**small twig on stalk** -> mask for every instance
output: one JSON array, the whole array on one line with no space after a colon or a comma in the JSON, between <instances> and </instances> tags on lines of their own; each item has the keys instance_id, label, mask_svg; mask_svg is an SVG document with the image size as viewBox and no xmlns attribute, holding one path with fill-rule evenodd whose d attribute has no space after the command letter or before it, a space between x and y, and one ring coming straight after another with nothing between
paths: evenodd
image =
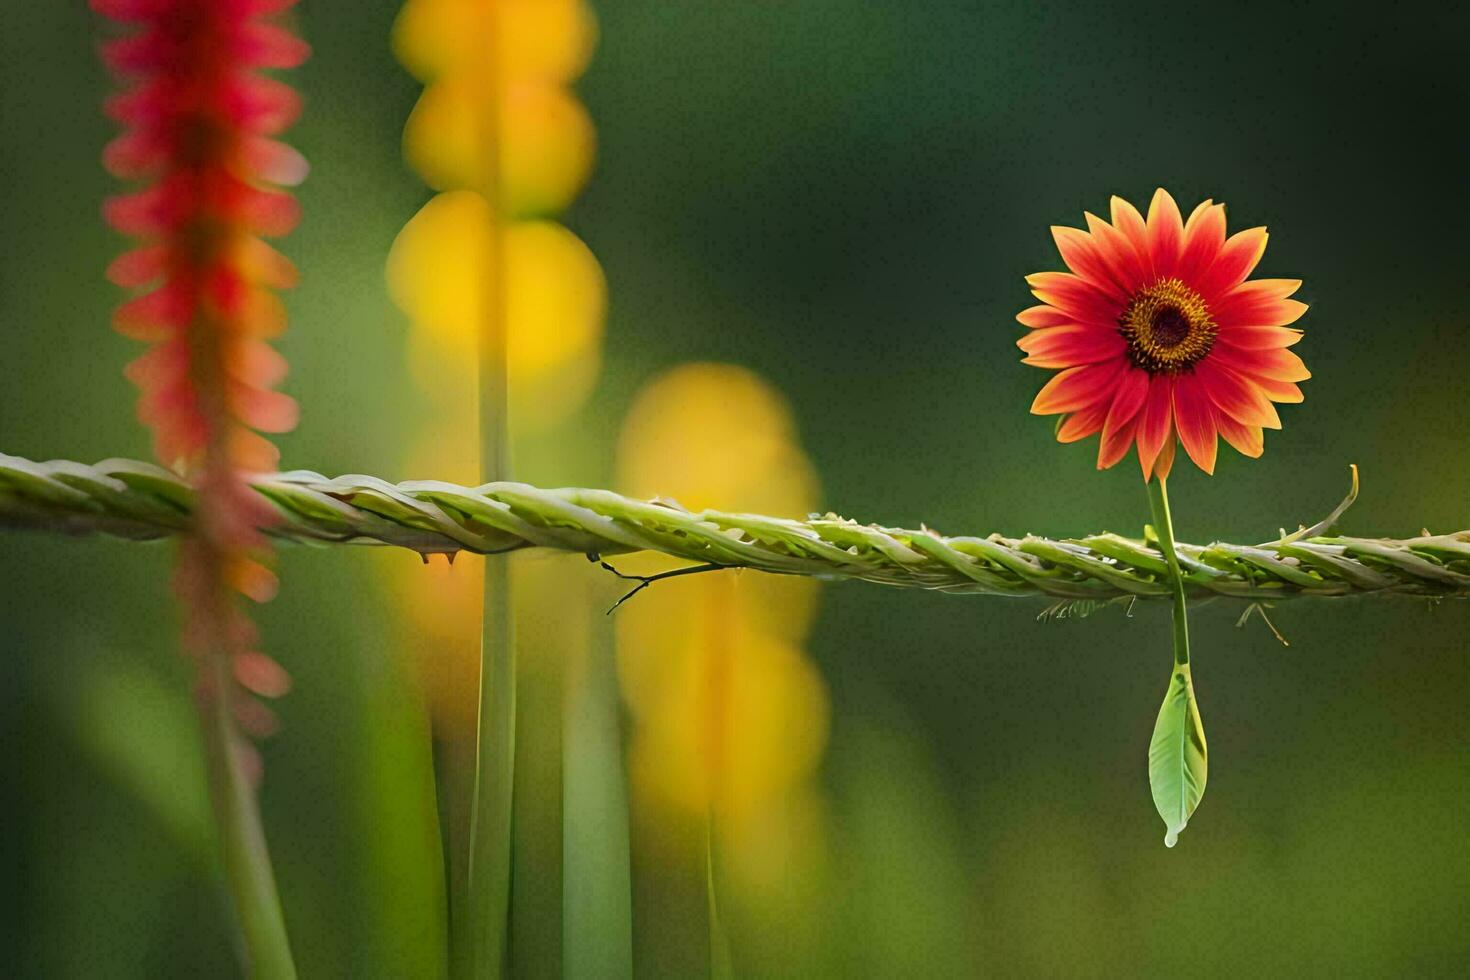
<instances>
[{"instance_id":1,"label":"small twig on stalk","mask_svg":"<svg viewBox=\"0 0 1470 980\"><path fill-rule=\"evenodd\" d=\"M1264 605L1258 602L1252 602L1244 611L1235 624L1237 628L1243 628L1253 614L1258 614L1267 627L1283 647L1290 647L1290 643L1274 625L1268 616Z\"/></svg>"},{"instance_id":2,"label":"small twig on stalk","mask_svg":"<svg viewBox=\"0 0 1470 980\"><path fill-rule=\"evenodd\" d=\"M665 579L705 572L724 570L731 566L708 563L668 571L648 576L622 573L610 564L594 555L588 555L589 560L597 561L600 566L620 579L628 581L636 581L640 583L620 598L604 614L609 615L634 596L655 582Z\"/></svg>"},{"instance_id":3,"label":"small twig on stalk","mask_svg":"<svg viewBox=\"0 0 1470 980\"><path fill-rule=\"evenodd\" d=\"M1325 534L1334 526L1355 502L1359 494L1360 488L1359 472L1356 464L1349 464L1350 472L1350 487L1348 493L1333 511L1324 519L1311 527L1299 526L1298 530L1289 534L1282 528L1279 539L1265 544L1289 544L1304 538L1309 538ZM1426 530L1424 537L1429 536Z\"/></svg>"}]
</instances>

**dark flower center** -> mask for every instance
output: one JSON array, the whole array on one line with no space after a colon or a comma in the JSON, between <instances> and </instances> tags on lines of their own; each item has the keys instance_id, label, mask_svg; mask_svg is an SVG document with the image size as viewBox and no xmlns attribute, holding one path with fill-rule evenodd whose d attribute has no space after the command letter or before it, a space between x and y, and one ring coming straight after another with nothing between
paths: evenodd
<instances>
[{"instance_id":1,"label":"dark flower center","mask_svg":"<svg viewBox=\"0 0 1470 980\"><path fill-rule=\"evenodd\" d=\"M1119 318L1119 331L1128 343L1127 353L1132 363L1152 374L1185 372L1208 354L1214 343L1217 328L1201 296L1178 279L1165 279L1139 290L1132 298Z\"/></svg>"}]
</instances>

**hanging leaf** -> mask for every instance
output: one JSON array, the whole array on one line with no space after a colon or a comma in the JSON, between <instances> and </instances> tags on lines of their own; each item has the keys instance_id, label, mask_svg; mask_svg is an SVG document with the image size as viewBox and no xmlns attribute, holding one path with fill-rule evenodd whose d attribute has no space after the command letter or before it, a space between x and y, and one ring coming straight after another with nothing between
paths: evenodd
<instances>
[{"instance_id":1,"label":"hanging leaf","mask_svg":"<svg viewBox=\"0 0 1470 980\"><path fill-rule=\"evenodd\" d=\"M1207 747L1188 664L1175 664L1166 696L1158 714L1149 750L1149 777L1156 809L1166 825L1165 846L1173 847L1202 798L1207 778Z\"/></svg>"}]
</instances>

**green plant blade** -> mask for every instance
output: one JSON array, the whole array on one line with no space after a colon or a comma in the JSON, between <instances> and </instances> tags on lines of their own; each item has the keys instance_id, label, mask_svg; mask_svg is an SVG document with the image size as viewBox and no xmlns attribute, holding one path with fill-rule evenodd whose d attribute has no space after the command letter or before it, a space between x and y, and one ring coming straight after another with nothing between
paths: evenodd
<instances>
[{"instance_id":1,"label":"green plant blade","mask_svg":"<svg viewBox=\"0 0 1470 980\"><path fill-rule=\"evenodd\" d=\"M1173 847L1199 804L1205 789L1207 777L1207 745L1193 687L1190 666L1186 663L1174 665L1167 692L1156 721L1149 749L1149 778L1155 806L1166 827L1165 846Z\"/></svg>"},{"instance_id":2,"label":"green plant blade","mask_svg":"<svg viewBox=\"0 0 1470 980\"><path fill-rule=\"evenodd\" d=\"M611 626L607 617L597 615L593 638L572 654L565 691L563 781L563 976L572 980L630 980L633 976L633 925L629 814L619 719L619 696Z\"/></svg>"},{"instance_id":3,"label":"green plant blade","mask_svg":"<svg viewBox=\"0 0 1470 980\"><path fill-rule=\"evenodd\" d=\"M470 828L470 853L468 869L468 926L472 930L471 965L473 976L496 978L509 976L514 772L516 720L516 657L510 572L503 557L487 559L483 611L479 713L476 741L476 764Z\"/></svg>"}]
</instances>

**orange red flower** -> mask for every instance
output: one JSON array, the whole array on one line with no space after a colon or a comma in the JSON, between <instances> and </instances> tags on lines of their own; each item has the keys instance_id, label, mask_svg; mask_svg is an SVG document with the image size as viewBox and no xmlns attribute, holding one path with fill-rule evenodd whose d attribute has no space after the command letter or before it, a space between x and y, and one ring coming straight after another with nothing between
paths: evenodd
<instances>
[{"instance_id":1,"label":"orange red flower","mask_svg":"<svg viewBox=\"0 0 1470 980\"><path fill-rule=\"evenodd\" d=\"M1205 200L1185 220L1172 196L1159 188L1145 217L1131 204L1115 195L1111 200L1111 224L1087 212L1088 231L1057 226L1051 230L1068 272L1043 272L1026 277L1039 303L1016 317L1030 331L1018 341L1027 365L1060 370L1035 397L1032 413L1063 416L1056 437L1065 444L1101 432L1098 468L1112 467L1136 445L1144 478L1168 476L1178 442L1199 468L1213 474L1219 436L1247 457L1261 456L1264 428L1281 428L1274 403L1296 403L1304 399L1298 383L1311 377L1300 357L1287 349L1301 340L1302 331L1288 327L1305 313L1307 305L1290 298L1302 284L1298 279L1248 279L1267 247L1266 228L1252 228L1226 237L1225 205Z\"/></svg>"}]
</instances>

